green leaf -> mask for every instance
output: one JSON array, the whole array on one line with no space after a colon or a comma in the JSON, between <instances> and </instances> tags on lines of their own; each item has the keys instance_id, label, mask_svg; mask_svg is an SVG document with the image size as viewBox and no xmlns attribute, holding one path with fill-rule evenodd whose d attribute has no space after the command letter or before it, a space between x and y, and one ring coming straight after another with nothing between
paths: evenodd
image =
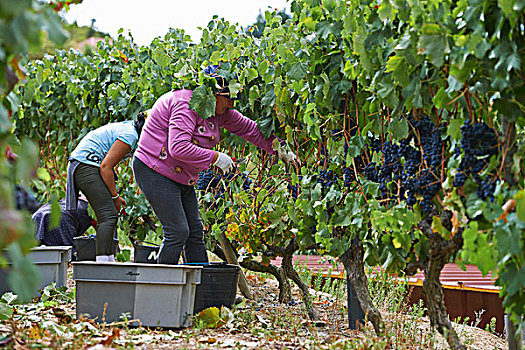
<instances>
[{"instance_id":1,"label":"green leaf","mask_svg":"<svg viewBox=\"0 0 525 350\"><path fill-rule=\"evenodd\" d=\"M460 82L464 83L470 76L472 74L475 63L474 61L470 60L461 66L458 64L452 64L450 67L450 74L455 76L456 79Z\"/></svg>"},{"instance_id":2,"label":"green leaf","mask_svg":"<svg viewBox=\"0 0 525 350\"><path fill-rule=\"evenodd\" d=\"M393 10L392 5L389 0L383 0L380 4L378 11L379 18L383 21L384 21L391 18L393 13Z\"/></svg>"},{"instance_id":3,"label":"green leaf","mask_svg":"<svg viewBox=\"0 0 525 350\"><path fill-rule=\"evenodd\" d=\"M517 52L513 52L508 58L507 61L508 65L507 70L509 71L514 68L515 70L520 71L521 71L521 58Z\"/></svg>"},{"instance_id":4,"label":"green leaf","mask_svg":"<svg viewBox=\"0 0 525 350\"><path fill-rule=\"evenodd\" d=\"M68 33L62 28L62 24L59 16L55 13L47 12L44 17L45 19L44 28L48 33L50 40L61 46L68 38Z\"/></svg>"},{"instance_id":5,"label":"green leaf","mask_svg":"<svg viewBox=\"0 0 525 350\"><path fill-rule=\"evenodd\" d=\"M360 58L360 62L364 69L369 72L369 73L373 71L373 65L370 59L364 43L367 37L366 31L361 27L359 27L358 32L354 37L354 48Z\"/></svg>"},{"instance_id":6,"label":"green leaf","mask_svg":"<svg viewBox=\"0 0 525 350\"><path fill-rule=\"evenodd\" d=\"M306 63L302 62L298 62L291 67L287 74L291 79L296 80L300 80L304 78L304 77L307 73L307 67Z\"/></svg>"},{"instance_id":7,"label":"green leaf","mask_svg":"<svg viewBox=\"0 0 525 350\"><path fill-rule=\"evenodd\" d=\"M452 139L456 140L460 140L461 138L461 126L463 125L463 121L459 119L451 119L448 126L447 131L448 135L450 135Z\"/></svg>"},{"instance_id":8,"label":"green leaf","mask_svg":"<svg viewBox=\"0 0 525 350\"><path fill-rule=\"evenodd\" d=\"M28 138L24 138L22 141L22 144L20 148L20 153L16 163L16 169L18 177L23 181L27 181L31 179L38 166L38 151L35 144Z\"/></svg>"},{"instance_id":9,"label":"green leaf","mask_svg":"<svg viewBox=\"0 0 525 350\"><path fill-rule=\"evenodd\" d=\"M38 178L44 181L44 182L48 182L51 181L51 177L48 171L44 168L38 168L37 170L37 174Z\"/></svg>"},{"instance_id":10,"label":"green leaf","mask_svg":"<svg viewBox=\"0 0 525 350\"><path fill-rule=\"evenodd\" d=\"M258 127L262 134L265 138L269 138L272 134L274 130L274 126L273 117L269 116L265 118L257 121L257 123Z\"/></svg>"},{"instance_id":11,"label":"green leaf","mask_svg":"<svg viewBox=\"0 0 525 350\"><path fill-rule=\"evenodd\" d=\"M119 262L123 262L130 261L131 257L131 249L123 249L117 254L116 259Z\"/></svg>"},{"instance_id":12,"label":"green leaf","mask_svg":"<svg viewBox=\"0 0 525 350\"><path fill-rule=\"evenodd\" d=\"M511 15L512 14L514 10L513 9L515 5L516 1L517 0L498 0L498 3L503 12L507 17Z\"/></svg>"},{"instance_id":13,"label":"green leaf","mask_svg":"<svg viewBox=\"0 0 525 350\"><path fill-rule=\"evenodd\" d=\"M409 132L409 127L406 118L403 118L399 119L394 119L391 123L389 127L390 130L394 139L397 140L401 140L407 137Z\"/></svg>"},{"instance_id":14,"label":"green leaf","mask_svg":"<svg viewBox=\"0 0 525 350\"><path fill-rule=\"evenodd\" d=\"M398 80L403 87L409 84L409 68L406 61L405 57L396 55L389 58L386 64L386 72L393 72L394 77Z\"/></svg>"},{"instance_id":15,"label":"green leaf","mask_svg":"<svg viewBox=\"0 0 525 350\"><path fill-rule=\"evenodd\" d=\"M347 226L351 224L351 220L352 218L347 211L348 210L342 209L340 209L335 211L330 220L331 224L335 226Z\"/></svg>"},{"instance_id":16,"label":"green leaf","mask_svg":"<svg viewBox=\"0 0 525 350\"><path fill-rule=\"evenodd\" d=\"M30 301L35 295L37 290L41 283L42 279L40 271L33 263L30 259L22 255L22 252L18 243L13 243L8 248L8 253L11 264L11 269L8 276L8 282L15 294L17 294L21 301Z\"/></svg>"},{"instance_id":17,"label":"green leaf","mask_svg":"<svg viewBox=\"0 0 525 350\"><path fill-rule=\"evenodd\" d=\"M444 56L450 51L447 40L445 35L440 33L438 34L427 34L421 35L419 42L419 48L428 56L430 60L435 66L440 67L444 64Z\"/></svg>"},{"instance_id":18,"label":"green leaf","mask_svg":"<svg viewBox=\"0 0 525 350\"><path fill-rule=\"evenodd\" d=\"M516 212L519 220L523 222L525 222L525 193L524 191L520 191L515 195L516 201Z\"/></svg>"},{"instance_id":19,"label":"green leaf","mask_svg":"<svg viewBox=\"0 0 525 350\"><path fill-rule=\"evenodd\" d=\"M266 92L261 101L261 104L264 106L273 106L275 102L276 97L275 93L274 88L271 88L267 91Z\"/></svg>"},{"instance_id":20,"label":"green leaf","mask_svg":"<svg viewBox=\"0 0 525 350\"><path fill-rule=\"evenodd\" d=\"M49 225L49 229L52 230L60 225L61 215L62 215L61 211L61 207L58 200L55 196L52 196L51 201L51 212Z\"/></svg>"},{"instance_id":21,"label":"green leaf","mask_svg":"<svg viewBox=\"0 0 525 350\"><path fill-rule=\"evenodd\" d=\"M10 306L6 303L2 301L0 301L0 320L7 320L12 316L13 312L13 307Z\"/></svg>"},{"instance_id":22,"label":"green leaf","mask_svg":"<svg viewBox=\"0 0 525 350\"><path fill-rule=\"evenodd\" d=\"M448 105L451 100L450 98L443 87L440 87L432 100L436 108L440 109L449 107Z\"/></svg>"},{"instance_id":23,"label":"green leaf","mask_svg":"<svg viewBox=\"0 0 525 350\"><path fill-rule=\"evenodd\" d=\"M171 63L171 58L165 52L163 48L159 48L155 50L154 50L152 54L153 54L153 59L161 68L165 68L169 66Z\"/></svg>"},{"instance_id":24,"label":"green leaf","mask_svg":"<svg viewBox=\"0 0 525 350\"><path fill-rule=\"evenodd\" d=\"M193 92L189 105L190 109L193 109L201 118L206 119L214 115L215 115L216 101L215 97L211 89L203 85L199 85Z\"/></svg>"},{"instance_id":25,"label":"green leaf","mask_svg":"<svg viewBox=\"0 0 525 350\"><path fill-rule=\"evenodd\" d=\"M206 328L218 328L224 324L224 323L220 316L220 310L216 307L210 307L199 312L195 317L196 322Z\"/></svg>"},{"instance_id":26,"label":"green leaf","mask_svg":"<svg viewBox=\"0 0 525 350\"><path fill-rule=\"evenodd\" d=\"M341 25L338 23L332 23L326 20L324 20L320 22L315 25L317 35L324 39L327 39L330 34L336 34L340 33L341 29Z\"/></svg>"}]
</instances>

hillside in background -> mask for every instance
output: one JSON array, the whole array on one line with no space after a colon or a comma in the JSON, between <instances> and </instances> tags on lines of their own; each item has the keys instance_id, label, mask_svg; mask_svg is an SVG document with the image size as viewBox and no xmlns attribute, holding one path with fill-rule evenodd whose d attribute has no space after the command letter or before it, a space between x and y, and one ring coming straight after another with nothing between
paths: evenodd
<instances>
[{"instance_id":1,"label":"hillside in background","mask_svg":"<svg viewBox=\"0 0 525 350\"><path fill-rule=\"evenodd\" d=\"M32 50L29 54L29 60L42 58L46 54L54 54L56 49L63 49L76 48L83 51L89 51L91 47L96 47L96 42L103 39L110 34L95 29L95 22L93 19L91 26L78 26L76 22L69 24L65 23L64 28L69 34L68 40L62 45L57 45L49 39L44 32L42 40L43 44L42 47L37 50Z\"/></svg>"}]
</instances>

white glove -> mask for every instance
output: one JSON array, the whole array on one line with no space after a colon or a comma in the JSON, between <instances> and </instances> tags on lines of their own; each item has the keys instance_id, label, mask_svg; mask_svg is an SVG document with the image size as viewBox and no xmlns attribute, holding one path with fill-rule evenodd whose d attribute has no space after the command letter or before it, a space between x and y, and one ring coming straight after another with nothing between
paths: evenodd
<instances>
[{"instance_id":1,"label":"white glove","mask_svg":"<svg viewBox=\"0 0 525 350\"><path fill-rule=\"evenodd\" d=\"M295 162L296 160L296 156L293 152L289 151L286 151L281 148L280 147L277 151L279 159L286 163L284 164L288 164L291 162Z\"/></svg>"},{"instance_id":2,"label":"white glove","mask_svg":"<svg viewBox=\"0 0 525 350\"><path fill-rule=\"evenodd\" d=\"M216 160L213 164L214 165L218 167L222 170L223 174L226 174L232 171L235 167L234 163L230 156L226 154L221 152L217 152L218 156Z\"/></svg>"}]
</instances>

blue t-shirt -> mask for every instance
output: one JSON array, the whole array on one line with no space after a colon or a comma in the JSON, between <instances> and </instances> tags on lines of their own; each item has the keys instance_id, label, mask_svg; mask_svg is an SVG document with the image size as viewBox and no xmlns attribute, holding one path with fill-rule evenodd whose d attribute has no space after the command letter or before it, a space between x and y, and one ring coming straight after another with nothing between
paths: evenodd
<instances>
[{"instance_id":1,"label":"blue t-shirt","mask_svg":"<svg viewBox=\"0 0 525 350\"><path fill-rule=\"evenodd\" d=\"M71 158L75 159L82 163L93 165L99 167L102 161L115 141L120 140L130 146L132 151L137 147L138 135L132 121L111 123L98 128L88 133L80 142L72 153Z\"/></svg>"}]
</instances>

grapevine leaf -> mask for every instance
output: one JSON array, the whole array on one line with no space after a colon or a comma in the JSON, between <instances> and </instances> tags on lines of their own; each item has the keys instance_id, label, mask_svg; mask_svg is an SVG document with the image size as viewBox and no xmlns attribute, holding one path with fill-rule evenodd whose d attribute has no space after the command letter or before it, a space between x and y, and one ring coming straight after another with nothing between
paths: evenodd
<instances>
[{"instance_id":1,"label":"grapevine leaf","mask_svg":"<svg viewBox=\"0 0 525 350\"><path fill-rule=\"evenodd\" d=\"M425 34L421 35L419 42L419 48L429 57L431 62L438 67L442 66L444 62L444 55L450 52L449 46L445 36L439 33L440 34Z\"/></svg>"},{"instance_id":2,"label":"grapevine leaf","mask_svg":"<svg viewBox=\"0 0 525 350\"><path fill-rule=\"evenodd\" d=\"M370 59L364 43L367 36L365 30L361 27L360 27L357 34L354 37L354 48L361 59L361 63L364 69L369 72L373 72L373 67L372 63Z\"/></svg>"},{"instance_id":3,"label":"grapevine leaf","mask_svg":"<svg viewBox=\"0 0 525 350\"><path fill-rule=\"evenodd\" d=\"M154 51L153 52L153 58L156 63L163 68L167 67L171 62L171 58L166 54L162 48L159 48Z\"/></svg>"},{"instance_id":4,"label":"grapevine leaf","mask_svg":"<svg viewBox=\"0 0 525 350\"><path fill-rule=\"evenodd\" d=\"M336 210L332 216L331 219L331 225L338 226L347 226L351 224L351 218L352 218L347 211L348 210Z\"/></svg>"},{"instance_id":5,"label":"grapevine leaf","mask_svg":"<svg viewBox=\"0 0 525 350\"><path fill-rule=\"evenodd\" d=\"M272 134L274 130L274 124L273 119L271 116L265 117L267 118L262 119L257 122L258 127L262 134L265 138L269 138Z\"/></svg>"},{"instance_id":6,"label":"grapevine leaf","mask_svg":"<svg viewBox=\"0 0 525 350\"><path fill-rule=\"evenodd\" d=\"M304 77L307 73L307 67L306 63L302 62L297 63L291 67L287 74L291 79L296 80L300 80L304 78Z\"/></svg>"},{"instance_id":7,"label":"grapevine leaf","mask_svg":"<svg viewBox=\"0 0 525 350\"><path fill-rule=\"evenodd\" d=\"M64 43L68 38L68 34L62 27L59 15L58 17L55 13L48 12L44 12L45 27L50 39L54 42L60 45Z\"/></svg>"},{"instance_id":8,"label":"grapevine leaf","mask_svg":"<svg viewBox=\"0 0 525 350\"><path fill-rule=\"evenodd\" d=\"M521 190L516 197L516 212L519 220L523 222L525 222L525 193Z\"/></svg>"},{"instance_id":9,"label":"grapevine leaf","mask_svg":"<svg viewBox=\"0 0 525 350\"><path fill-rule=\"evenodd\" d=\"M335 34L340 32L341 30L341 25L338 21L338 23L332 23L326 20L325 20L316 24L316 32L321 38L326 39L327 39L330 34Z\"/></svg>"},{"instance_id":10,"label":"grapevine leaf","mask_svg":"<svg viewBox=\"0 0 525 350\"><path fill-rule=\"evenodd\" d=\"M463 124L462 120L458 119L451 119L449 123L447 131L448 135L450 135L452 139L456 140L460 140L461 138L461 125Z\"/></svg>"},{"instance_id":11,"label":"grapevine leaf","mask_svg":"<svg viewBox=\"0 0 525 350\"><path fill-rule=\"evenodd\" d=\"M195 317L196 321L206 328L218 328L225 323L221 318L220 311L217 307L211 307L206 309L205 309L198 313Z\"/></svg>"},{"instance_id":12,"label":"grapevine leaf","mask_svg":"<svg viewBox=\"0 0 525 350\"><path fill-rule=\"evenodd\" d=\"M13 312L13 308L6 303L2 301L0 301L0 320L7 320L12 316Z\"/></svg>"},{"instance_id":13,"label":"grapevine leaf","mask_svg":"<svg viewBox=\"0 0 525 350\"><path fill-rule=\"evenodd\" d=\"M498 3L505 16L509 16L513 11L514 5L515 7L516 0L498 0Z\"/></svg>"},{"instance_id":14,"label":"grapevine leaf","mask_svg":"<svg viewBox=\"0 0 525 350\"><path fill-rule=\"evenodd\" d=\"M409 81L408 66L405 57L396 55L397 56L391 56L388 60L386 64L386 72L393 72L393 75L399 82L403 87L408 85Z\"/></svg>"},{"instance_id":15,"label":"grapevine leaf","mask_svg":"<svg viewBox=\"0 0 525 350\"><path fill-rule=\"evenodd\" d=\"M521 69L521 59L518 53L517 52L513 52L508 58L507 60L508 64L507 69L509 71L514 68L515 70L520 71Z\"/></svg>"},{"instance_id":16,"label":"grapevine leaf","mask_svg":"<svg viewBox=\"0 0 525 350\"><path fill-rule=\"evenodd\" d=\"M475 64L473 61L469 61L467 62L461 66L459 64L455 64L451 65L450 70L450 74L455 76L455 77L458 81L463 83L464 82L468 79L472 72Z\"/></svg>"},{"instance_id":17,"label":"grapevine leaf","mask_svg":"<svg viewBox=\"0 0 525 350\"><path fill-rule=\"evenodd\" d=\"M206 119L214 115L215 114L216 100L211 89L203 85L199 85L193 92L189 105L190 109L193 109L201 118Z\"/></svg>"},{"instance_id":18,"label":"grapevine leaf","mask_svg":"<svg viewBox=\"0 0 525 350\"><path fill-rule=\"evenodd\" d=\"M48 171L44 168L38 168L37 170L37 174L38 178L39 178L45 182L47 182L51 181L51 177Z\"/></svg>"},{"instance_id":19,"label":"grapevine leaf","mask_svg":"<svg viewBox=\"0 0 525 350\"><path fill-rule=\"evenodd\" d=\"M275 102L276 97L275 92L273 88L270 88L264 95L261 101L261 104L264 106L273 106Z\"/></svg>"},{"instance_id":20,"label":"grapevine leaf","mask_svg":"<svg viewBox=\"0 0 525 350\"><path fill-rule=\"evenodd\" d=\"M42 279L40 271L27 256L23 256L19 244L15 243L10 245L8 248L8 252L11 263L12 270L9 274L8 278L8 282L14 293L16 293L21 301L27 301L33 299L38 287L41 283Z\"/></svg>"},{"instance_id":21,"label":"grapevine leaf","mask_svg":"<svg viewBox=\"0 0 525 350\"><path fill-rule=\"evenodd\" d=\"M60 223L61 217L61 207L58 200L54 195L51 200L51 212L49 225L49 229L52 230L58 227Z\"/></svg>"},{"instance_id":22,"label":"grapevine leaf","mask_svg":"<svg viewBox=\"0 0 525 350\"><path fill-rule=\"evenodd\" d=\"M389 0L385 0L383 1L382 1L379 7L378 12L379 18L383 21L384 21L391 18L393 10L392 5Z\"/></svg>"},{"instance_id":23,"label":"grapevine leaf","mask_svg":"<svg viewBox=\"0 0 525 350\"><path fill-rule=\"evenodd\" d=\"M402 119L395 119L390 125L390 130L394 139L399 140L403 139L407 137L409 132L409 128L407 120L404 118L400 118Z\"/></svg>"},{"instance_id":24,"label":"grapevine leaf","mask_svg":"<svg viewBox=\"0 0 525 350\"><path fill-rule=\"evenodd\" d=\"M437 109L442 109L448 107L448 105L451 100L443 87L440 87L432 100Z\"/></svg>"},{"instance_id":25,"label":"grapevine leaf","mask_svg":"<svg viewBox=\"0 0 525 350\"><path fill-rule=\"evenodd\" d=\"M33 175L37 168L38 152L36 146L30 139L26 138L27 139L22 140L22 145L20 148L20 152L19 157L16 163L16 167L18 176L22 179L27 180L31 179Z\"/></svg>"}]
</instances>

